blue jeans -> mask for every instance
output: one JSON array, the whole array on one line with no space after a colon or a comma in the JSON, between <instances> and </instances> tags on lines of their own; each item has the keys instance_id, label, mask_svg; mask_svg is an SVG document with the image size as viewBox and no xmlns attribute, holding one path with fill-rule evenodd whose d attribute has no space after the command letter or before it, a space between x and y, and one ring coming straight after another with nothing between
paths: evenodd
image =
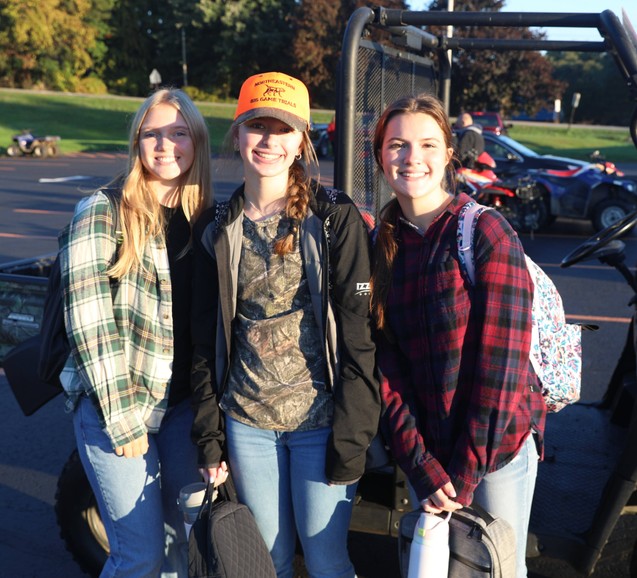
<instances>
[{"instance_id":1,"label":"blue jeans","mask_svg":"<svg viewBox=\"0 0 637 578\"><path fill-rule=\"evenodd\" d=\"M158 434L149 434L149 451L139 458L125 458L116 455L109 440L100 426L97 413L89 399L83 395L74 412L74 425L77 444L82 463L94 492L109 541L110 555L100 575L101 578L158 577L187 578L187 543L182 515L176 503L181 487L201 479L197 466L197 451L189 436L193 418L189 399L168 410L163 420Z\"/></svg>"},{"instance_id":2,"label":"blue jeans","mask_svg":"<svg viewBox=\"0 0 637 578\"><path fill-rule=\"evenodd\" d=\"M534 438L530 434L524 445L514 459L501 469L486 475L477 487L473 499L490 513L509 522L515 531L517 555L516 578L526 578L527 574L526 561L526 547L530 515L538 467L538 455Z\"/></svg>"},{"instance_id":3,"label":"blue jeans","mask_svg":"<svg viewBox=\"0 0 637 578\"><path fill-rule=\"evenodd\" d=\"M297 532L302 546L307 570L311 578L353 578L355 573L347 551L347 538L356 488L356 484L330 486L325 476L326 445L332 428L298 432L281 432L257 429L226 417L227 446L231 474L235 483L239 500L250 508L273 558L278 578L292 578Z\"/></svg>"}]
</instances>

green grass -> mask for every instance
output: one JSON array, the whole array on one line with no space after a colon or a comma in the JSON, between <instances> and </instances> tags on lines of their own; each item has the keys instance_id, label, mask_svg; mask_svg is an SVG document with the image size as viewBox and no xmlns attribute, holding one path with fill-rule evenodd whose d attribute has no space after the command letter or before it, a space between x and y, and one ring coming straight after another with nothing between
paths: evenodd
<instances>
[{"instance_id":1,"label":"green grass","mask_svg":"<svg viewBox=\"0 0 637 578\"><path fill-rule=\"evenodd\" d=\"M0 153L4 154L7 146L11 144L13 135L20 133L24 129L29 129L36 135L56 135L61 137L60 148L61 153L108 151L125 151L127 146L128 128L133 116L143 99L76 95L57 93L37 93L28 91L0 90ZM236 103L197 103L208 125L213 152L219 152L226 133L231 123ZM313 111L312 118L318 122L329 122L334 111Z\"/></svg>"},{"instance_id":2,"label":"green grass","mask_svg":"<svg viewBox=\"0 0 637 578\"><path fill-rule=\"evenodd\" d=\"M598 150L605 155L606 159L613 162L637 162L637 150L631 139L628 128L598 128L572 125L570 129L567 124L554 125L549 127L517 124L513 120L513 128L509 130L509 136L541 154L549 154L586 160L593 151Z\"/></svg>"},{"instance_id":3,"label":"green grass","mask_svg":"<svg viewBox=\"0 0 637 578\"><path fill-rule=\"evenodd\" d=\"M2 89L0 93L0 154L4 154L6 148L12 141L12 136L24 129L30 129L37 135L57 135L61 137L60 147L61 153L108 151L126 151L128 124L143 99L103 96L90 96ZM542 154L553 154L587 160L590 153L595 150L603 152L608 160L615 162L637 162L637 151L632 143L627 129L597 129L586 126L555 125L547 127L523 125L514 122L510 136ZM209 127L213 152L220 153L223 140L231 122L235 103L197 103ZM333 114L332 110L312 110L312 119L317 122L329 122Z\"/></svg>"}]
</instances>

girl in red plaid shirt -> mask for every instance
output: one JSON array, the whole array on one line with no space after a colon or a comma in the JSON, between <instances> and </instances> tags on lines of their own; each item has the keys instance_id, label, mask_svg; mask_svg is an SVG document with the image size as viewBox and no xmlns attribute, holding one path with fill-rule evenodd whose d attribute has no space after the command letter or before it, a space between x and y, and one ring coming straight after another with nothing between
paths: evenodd
<instances>
[{"instance_id":1,"label":"girl in red plaid shirt","mask_svg":"<svg viewBox=\"0 0 637 578\"><path fill-rule=\"evenodd\" d=\"M373 141L376 160L395 196L382 211L375 246L372 305L378 328L378 357L383 376L381 390L386 408L385 423L390 433L390 446L425 512L453 511L475 501L496 516L506 519L514 527L518 549L517 577L526 576L525 554L528 525L546 412L536 376L530 365L532 287L519 238L504 218L496 211L486 211L477 222L474 241L476 280L474 287L465 279L458 261L458 212L470 198L463 194L455 196L452 138L449 121L439 100L430 95L402 98L388 107L379 120Z\"/></svg>"}]
</instances>

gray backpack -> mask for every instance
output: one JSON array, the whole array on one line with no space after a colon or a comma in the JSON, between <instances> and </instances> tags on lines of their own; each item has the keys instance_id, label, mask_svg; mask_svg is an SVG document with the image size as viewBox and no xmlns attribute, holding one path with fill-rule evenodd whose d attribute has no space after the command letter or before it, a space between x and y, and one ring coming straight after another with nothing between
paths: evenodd
<instances>
[{"instance_id":1,"label":"gray backpack","mask_svg":"<svg viewBox=\"0 0 637 578\"><path fill-rule=\"evenodd\" d=\"M510 578L516 575L516 540L513 528L503 519L494 517L476 504L454 511L449 521L449 546L450 552L448 578ZM402 578L407 578L411 543L415 527L422 510L416 510L406 514L401 518L398 540L400 569Z\"/></svg>"}]
</instances>

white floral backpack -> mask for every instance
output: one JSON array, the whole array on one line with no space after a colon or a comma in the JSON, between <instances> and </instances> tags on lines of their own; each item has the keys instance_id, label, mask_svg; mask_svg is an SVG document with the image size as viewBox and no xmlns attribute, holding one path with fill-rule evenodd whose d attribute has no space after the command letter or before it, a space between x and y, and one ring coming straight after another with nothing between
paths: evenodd
<instances>
[{"instance_id":1,"label":"white floral backpack","mask_svg":"<svg viewBox=\"0 0 637 578\"><path fill-rule=\"evenodd\" d=\"M562 300L552 281L540 267L525 254L528 271L534 285L532 308L532 335L530 361L541 383L543 396L549 412L557 412L567 405L574 403L580 399L582 359L581 336L582 326L566 323ZM472 201L465 204L460 210L457 233L460 264L472 286L475 284L475 267L473 251L473 241L477 220L481 213L490 208Z\"/></svg>"}]
</instances>

